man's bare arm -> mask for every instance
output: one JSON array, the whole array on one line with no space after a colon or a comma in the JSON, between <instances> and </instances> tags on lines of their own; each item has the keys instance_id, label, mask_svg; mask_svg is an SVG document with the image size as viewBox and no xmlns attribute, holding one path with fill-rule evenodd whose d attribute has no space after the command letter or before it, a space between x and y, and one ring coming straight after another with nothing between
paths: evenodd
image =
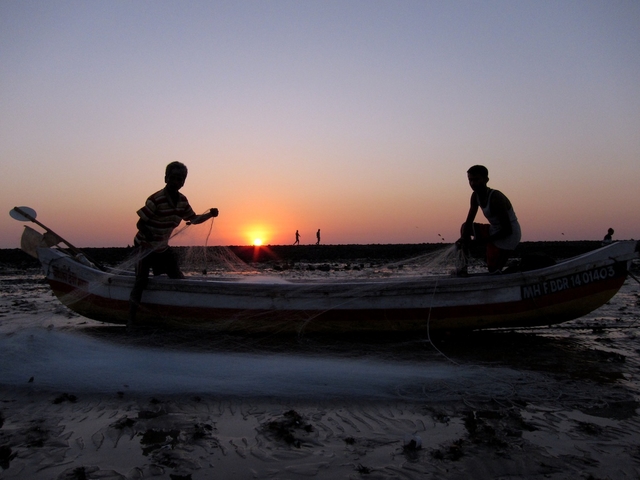
<instances>
[{"instance_id":1,"label":"man's bare arm","mask_svg":"<svg viewBox=\"0 0 640 480\"><path fill-rule=\"evenodd\" d=\"M200 215L195 216L188 220L192 224L199 224L204 222L211 218L216 217L217 217L219 212L217 208L211 208L207 213Z\"/></svg>"}]
</instances>

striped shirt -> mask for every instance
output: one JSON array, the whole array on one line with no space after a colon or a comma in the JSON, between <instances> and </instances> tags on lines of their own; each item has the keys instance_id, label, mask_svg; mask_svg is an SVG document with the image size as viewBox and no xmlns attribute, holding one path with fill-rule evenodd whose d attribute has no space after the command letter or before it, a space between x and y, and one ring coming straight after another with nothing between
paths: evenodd
<instances>
[{"instance_id":1,"label":"striped shirt","mask_svg":"<svg viewBox=\"0 0 640 480\"><path fill-rule=\"evenodd\" d=\"M190 219L196 215L185 196L178 191L178 201L175 205L171 199L163 189L150 196L146 201L145 206L138 210L137 213L143 223L145 223L147 233L151 235L151 238L145 237L141 231L138 232L134 240L134 245L139 245L144 242L149 242L154 246L156 250L164 250L168 246L168 242L174 229L179 225L181 221Z\"/></svg>"}]
</instances>

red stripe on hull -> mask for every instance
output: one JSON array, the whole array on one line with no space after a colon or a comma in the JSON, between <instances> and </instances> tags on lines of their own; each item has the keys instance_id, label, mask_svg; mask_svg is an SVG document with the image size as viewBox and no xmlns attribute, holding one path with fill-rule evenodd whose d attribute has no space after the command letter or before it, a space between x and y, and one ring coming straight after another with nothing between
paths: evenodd
<instances>
[{"instance_id":1,"label":"red stripe on hull","mask_svg":"<svg viewBox=\"0 0 640 480\"><path fill-rule=\"evenodd\" d=\"M182 307L142 303L138 310L136 320L142 324L165 324L205 326L218 330L256 332L267 331L278 332L414 331L427 330L471 329L494 327L532 326L554 324L580 317L592 311L605 303L617 293L627 276L623 275L554 293L512 302L427 308L401 309L338 309L319 311L261 310ZM50 286L62 303L85 317L110 323L127 323L129 303L88 294L65 283L49 280Z\"/></svg>"}]
</instances>

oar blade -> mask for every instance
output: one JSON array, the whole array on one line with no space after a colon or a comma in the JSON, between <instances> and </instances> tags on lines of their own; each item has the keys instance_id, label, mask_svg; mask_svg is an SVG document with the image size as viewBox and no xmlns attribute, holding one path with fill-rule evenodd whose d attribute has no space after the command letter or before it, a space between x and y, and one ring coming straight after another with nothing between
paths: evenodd
<instances>
[{"instance_id":1,"label":"oar blade","mask_svg":"<svg viewBox=\"0 0 640 480\"><path fill-rule=\"evenodd\" d=\"M15 207L9 211L10 216L16 220L21 221L32 221L36 218L37 214L34 209L24 206L19 207ZM26 215L30 216L31 218L27 217Z\"/></svg>"}]
</instances>

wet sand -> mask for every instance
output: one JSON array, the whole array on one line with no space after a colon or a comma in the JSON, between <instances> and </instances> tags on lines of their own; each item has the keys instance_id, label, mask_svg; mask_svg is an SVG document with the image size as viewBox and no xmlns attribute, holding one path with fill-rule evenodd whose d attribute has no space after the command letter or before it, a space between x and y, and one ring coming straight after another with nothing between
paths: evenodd
<instances>
[{"instance_id":1,"label":"wet sand","mask_svg":"<svg viewBox=\"0 0 640 480\"><path fill-rule=\"evenodd\" d=\"M320 479L443 478L621 479L640 478L640 344L640 285L631 278L611 302L588 316L554 328L423 338L244 337L149 330L130 335L122 328L99 324L71 313L51 295L39 272L5 269L0 276L0 479L206 479L217 478Z\"/></svg>"}]
</instances>

